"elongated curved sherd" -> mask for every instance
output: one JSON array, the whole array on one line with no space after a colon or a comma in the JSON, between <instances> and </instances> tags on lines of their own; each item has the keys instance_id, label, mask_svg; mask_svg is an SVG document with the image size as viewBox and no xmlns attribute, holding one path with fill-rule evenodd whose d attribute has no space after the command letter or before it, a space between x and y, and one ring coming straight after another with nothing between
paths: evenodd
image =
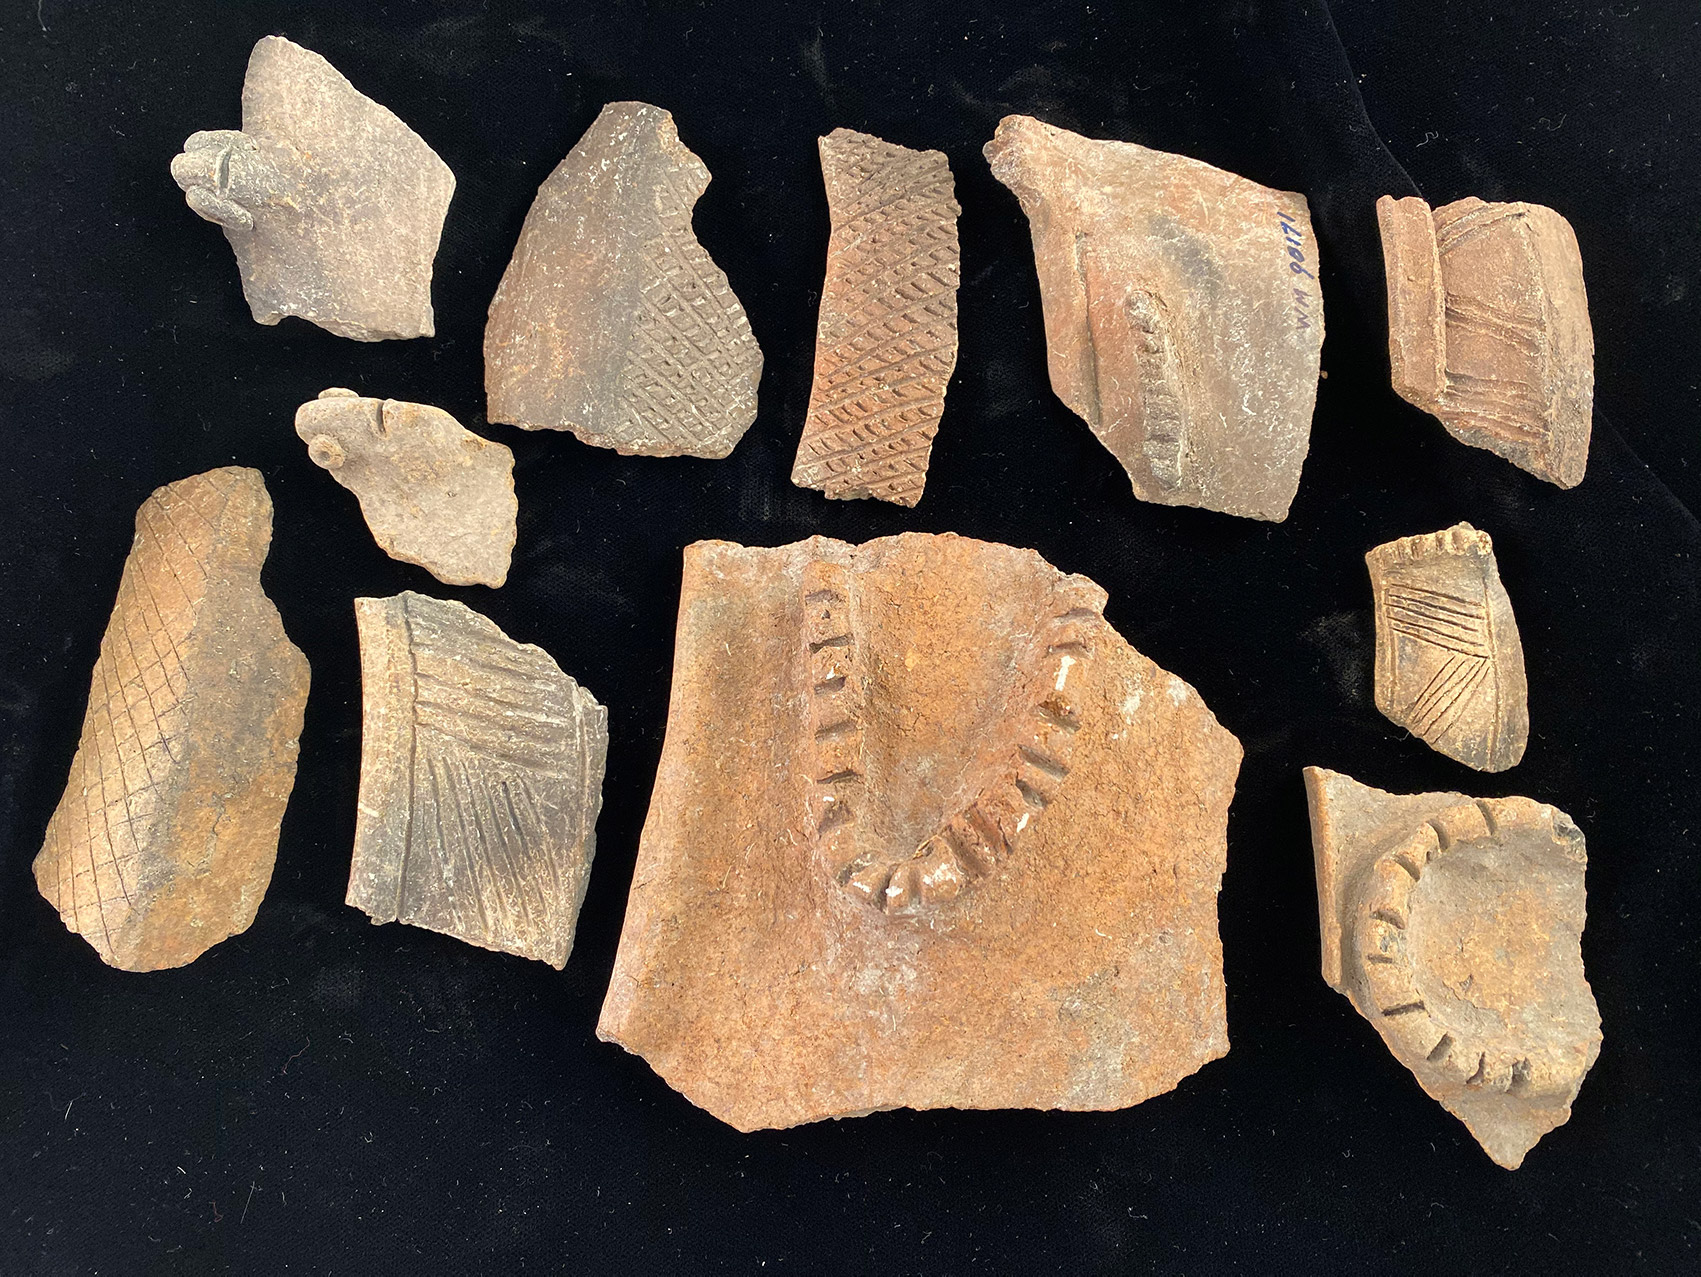
<instances>
[{"instance_id":1,"label":"elongated curved sherd","mask_svg":"<svg viewBox=\"0 0 1701 1277\"><path fill-rule=\"evenodd\" d=\"M96 665L82 734L66 791L48 826L33 872L42 894L111 966L140 971L181 966L251 924L271 877L282 817L293 783L309 678L308 662L288 638L259 578L271 537L271 502L259 472L232 466L159 488L138 510L135 538Z\"/></svg>"},{"instance_id":2,"label":"elongated curved sherd","mask_svg":"<svg viewBox=\"0 0 1701 1277\"><path fill-rule=\"evenodd\" d=\"M245 295L257 323L270 325L296 315L341 336L366 341L434 335L431 280L441 230L455 186L454 175L427 143L393 112L362 94L321 55L275 35L255 44L242 89L242 130L206 130L190 135L170 169L193 212L222 226L238 260Z\"/></svg>"},{"instance_id":3,"label":"elongated curved sherd","mask_svg":"<svg viewBox=\"0 0 1701 1277\"><path fill-rule=\"evenodd\" d=\"M681 143L670 113L641 102L611 102L540 188L489 310L484 349L489 420L532 429L570 430L585 442L632 455L726 457L754 420L762 357L743 310L723 273L693 235L692 209L711 179L701 160Z\"/></svg>"},{"instance_id":4,"label":"elongated curved sherd","mask_svg":"<svg viewBox=\"0 0 1701 1277\"><path fill-rule=\"evenodd\" d=\"M704 541L686 549L668 728L599 1035L636 1053L694 1103L743 1130L908 1107L1118 1109L1165 1091L1229 1049L1217 914L1228 808L1242 751L1193 689L1134 650L1103 618L1105 591L1026 550L949 535L904 534L853 546L823 537L772 549Z\"/></svg>"},{"instance_id":5,"label":"elongated curved sherd","mask_svg":"<svg viewBox=\"0 0 1701 1277\"><path fill-rule=\"evenodd\" d=\"M919 501L957 352L957 293L961 271L956 221L960 212L947 159L940 151L915 151L846 128L820 138L820 153L832 224L818 324L813 390L792 476L798 486L817 488L831 498L872 497L911 507Z\"/></svg>"},{"instance_id":6,"label":"elongated curved sherd","mask_svg":"<svg viewBox=\"0 0 1701 1277\"><path fill-rule=\"evenodd\" d=\"M388 599L355 600L362 661L364 718L359 808L347 903L366 911L375 923L400 921L440 932L479 946L565 966L592 864L607 743L607 711L539 647L514 642L489 620L463 605L408 592Z\"/></svg>"},{"instance_id":7,"label":"elongated curved sherd","mask_svg":"<svg viewBox=\"0 0 1701 1277\"><path fill-rule=\"evenodd\" d=\"M1375 699L1378 710L1440 752L1480 771L1498 772L1516 765L1525 753L1529 731L1526 678L1522 648L1509 597L1500 579L1490 537L1465 522L1440 532L1403 538L1374 548L1366 557L1374 593L1376 642Z\"/></svg>"},{"instance_id":8,"label":"elongated curved sherd","mask_svg":"<svg viewBox=\"0 0 1701 1277\"><path fill-rule=\"evenodd\" d=\"M1562 489L1576 486L1584 477L1592 425L1594 347L1578 242L1567 220L1551 208L1526 202L1490 203L1471 196L1433 210L1422 198L1382 196L1377 203L1386 271L1392 386L1403 398L1438 417L1455 439L1493 452Z\"/></svg>"},{"instance_id":9,"label":"elongated curved sherd","mask_svg":"<svg viewBox=\"0 0 1701 1277\"><path fill-rule=\"evenodd\" d=\"M1586 921L1584 836L1562 811L1526 798L1474 799L1460 793L1392 794L1361 784L1343 773L1305 768L1316 866L1324 980L1349 998L1431 1097L1460 1119L1495 1162L1515 1169L1538 1140L1564 1122L1601 1045L1601 1019L1583 968L1580 939Z\"/></svg>"},{"instance_id":10,"label":"elongated curved sherd","mask_svg":"<svg viewBox=\"0 0 1701 1277\"><path fill-rule=\"evenodd\" d=\"M1277 521L1285 518L1299 482L1319 380L1323 322L1317 246L1304 196L1270 188L1187 157L1119 141L1090 139L1022 115L1003 118L985 153L995 177L1014 192L1030 222L1046 331L1052 388L1126 468L1137 498Z\"/></svg>"}]
</instances>

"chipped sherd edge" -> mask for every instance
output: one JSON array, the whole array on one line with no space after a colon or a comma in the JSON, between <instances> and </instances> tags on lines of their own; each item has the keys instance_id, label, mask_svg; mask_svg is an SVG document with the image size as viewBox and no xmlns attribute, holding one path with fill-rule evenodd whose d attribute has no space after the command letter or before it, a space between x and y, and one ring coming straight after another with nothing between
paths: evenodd
<instances>
[{"instance_id":1,"label":"chipped sherd edge","mask_svg":"<svg viewBox=\"0 0 1701 1277\"><path fill-rule=\"evenodd\" d=\"M1441 753L1478 770L1497 773L1516 765L1524 756L1529 732L1526 673L1521 643L1510 600L1500 578L1490 537L1465 522L1439 532L1402 538L1374 548L1365 556L1373 588L1376 641L1375 702L1379 711Z\"/></svg>"},{"instance_id":2,"label":"chipped sherd edge","mask_svg":"<svg viewBox=\"0 0 1701 1277\"><path fill-rule=\"evenodd\" d=\"M195 213L222 226L238 260L245 295L257 323L270 325L296 315L341 336L366 341L434 335L431 278L442 226L455 184L453 174L429 146L393 112L361 94L323 57L279 36L259 39L250 58L242 92L243 128L192 133L171 165L172 175Z\"/></svg>"},{"instance_id":3,"label":"chipped sherd edge","mask_svg":"<svg viewBox=\"0 0 1701 1277\"><path fill-rule=\"evenodd\" d=\"M489 310L484 346L488 420L531 429L569 430L586 443L636 455L725 458L755 419L762 355L730 283L693 234L692 209L711 179L700 159L682 144L669 112L640 102L610 103L539 189Z\"/></svg>"},{"instance_id":4,"label":"chipped sherd edge","mask_svg":"<svg viewBox=\"0 0 1701 1277\"><path fill-rule=\"evenodd\" d=\"M1433 210L1422 198L1384 195L1377 202L1386 274L1392 383L1402 398L1438 417L1451 435L1465 444L1489 450L1542 479L1568 489L1584 478L1592 424L1594 346L1578 242L1567 220L1549 207L1526 203L1492 203L1469 197Z\"/></svg>"},{"instance_id":5,"label":"chipped sherd edge","mask_svg":"<svg viewBox=\"0 0 1701 1277\"><path fill-rule=\"evenodd\" d=\"M406 592L387 599L357 598L364 709L359 807L347 899L378 923L400 921L440 932L479 946L564 967L590 875L607 745L607 711L540 647L514 642L486 618L461 604Z\"/></svg>"},{"instance_id":6,"label":"chipped sherd edge","mask_svg":"<svg viewBox=\"0 0 1701 1277\"><path fill-rule=\"evenodd\" d=\"M466 430L452 415L431 405L363 397L348 389L330 388L296 410L295 430L307 445L310 459L358 497L362 514L377 544L393 558L421 566L448 585L504 585L516 536L517 503L514 489L512 451Z\"/></svg>"},{"instance_id":7,"label":"chipped sherd edge","mask_svg":"<svg viewBox=\"0 0 1701 1277\"><path fill-rule=\"evenodd\" d=\"M1052 388L1124 466L1138 499L1277 521L1285 518L1300 481L1320 372L1324 308L1317 276L1318 252L1304 196L1266 187L1193 159L1126 142L1093 140L1021 115L1006 116L984 150L994 175L1016 195L1029 219L1044 315Z\"/></svg>"},{"instance_id":8,"label":"chipped sherd edge","mask_svg":"<svg viewBox=\"0 0 1701 1277\"><path fill-rule=\"evenodd\" d=\"M1158 1095L1228 1049L1215 900L1225 860L1226 816L1242 751L1190 687L1133 650L1103 619L1104 591L1025 550L949 535L904 534L855 546L823 537L769 550L708 541L687 547L667 733L599 1034L637 1054L692 1102L744 1131L907 1107L1114 1109Z\"/></svg>"},{"instance_id":9,"label":"chipped sherd edge","mask_svg":"<svg viewBox=\"0 0 1701 1277\"><path fill-rule=\"evenodd\" d=\"M1514 1170L1543 1136L1564 1122L1601 1045L1601 1019L1583 968L1580 939L1585 920L1585 839L1565 813L1527 798L1475 799L1459 793L1389 794L1327 769L1308 767L1305 773L1316 867L1324 979L1350 1000L1429 1095L1462 1121L1495 1163Z\"/></svg>"},{"instance_id":10,"label":"chipped sherd edge","mask_svg":"<svg viewBox=\"0 0 1701 1277\"><path fill-rule=\"evenodd\" d=\"M819 148L832 222L825 281L819 311L813 388L791 480L837 499L872 497L912 507L920 500L958 348L957 310L960 264L954 184L946 156L937 150L916 151L841 127L820 140Z\"/></svg>"},{"instance_id":11,"label":"chipped sherd edge","mask_svg":"<svg viewBox=\"0 0 1701 1277\"><path fill-rule=\"evenodd\" d=\"M51 819L33 869L40 892L109 965L136 972L182 966L252 923L273 871L281 821L293 784L310 672L303 654L289 640L259 578L271 539L272 509L262 476L253 469L229 467L186 478L157 489L136 513L136 532L93 674L82 734L63 797Z\"/></svg>"}]
</instances>

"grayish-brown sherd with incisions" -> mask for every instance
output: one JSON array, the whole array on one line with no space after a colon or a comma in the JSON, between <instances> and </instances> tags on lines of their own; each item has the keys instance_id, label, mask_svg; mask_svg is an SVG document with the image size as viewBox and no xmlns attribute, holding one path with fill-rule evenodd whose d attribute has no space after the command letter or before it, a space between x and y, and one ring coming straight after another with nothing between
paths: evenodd
<instances>
[{"instance_id":1,"label":"grayish-brown sherd with incisions","mask_svg":"<svg viewBox=\"0 0 1701 1277\"><path fill-rule=\"evenodd\" d=\"M741 304L692 231L692 209L711 179L701 160L681 143L669 112L639 102L610 103L539 190L491 306L484 340L489 420L535 429L569 429L585 442L631 454L717 458L728 455L754 419L762 357Z\"/></svg>"},{"instance_id":2,"label":"grayish-brown sherd with incisions","mask_svg":"<svg viewBox=\"0 0 1701 1277\"><path fill-rule=\"evenodd\" d=\"M434 335L434 319L430 293L434 257L455 181L446 164L394 113L358 92L325 58L282 37L268 36L254 45L242 91L243 129L199 131L189 137L170 169L195 213L222 226L237 256L246 296L256 322L275 325L284 316L297 315L342 336L365 341Z\"/></svg>"},{"instance_id":3,"label":"grayish-brown sherd with incisions","mask_svg":"<svg viewBox=\"0 0 1701 1277\"><path fill-rule=\"evenodd\" d=\"M916 151L844 128L821 138L819 147L832 225L819 317L812 396L792 476L797 485L816 488L832 498L874 497L909 507L919 502L957 351L957 293L961 271L956 219L960 212L946 155L938 151Z\"/></svg>"},{"instance_id":4,"label":"grayish-brown sherd with incisions","mask_svg":"<svg viewBox=\"0 0 1701 1277\"><path fill-rule=\"evenodd\" d=\"M446 584L500 586L505 582L517 533L512 451L466 430L451 414L430 405L362 397L350 390L332 387L296 411L296 432L307 443L310 458L358 497L364 519L380 548L396 559L422 566Z\"/></svg>"},{"instance_id":5,"label":"grayish-brown sherd with incisions","mask_svg":"<svg viewBox=\"0 0 1701 1277\"><path fill-rule=\"evenodd\" d=\"M1543 1135L1568 1120L1572 1103L1601 1046L1601 1019L1583 968L1580 940L1586 917L1584 837L1563 811L1522 797L1477 800L1459 793L1388 794L1337 772L1305 768L1317 875L1324 979L1348 997L1430 1095L1464 1123L1494 1162L1515 1169Z\"/></svg>"},{"instance_id":6,"label":"grayish-brown sherd with incisions","mask_svg":"<svg viewBox=\"0 0 1701 1277\"><path fill-rule=\"evenodd\" d=\"M358 814L347 901L379 923L397 920L562 968L568 958L592 863L607 743L607 711L541 648L512 641L494 623L463 605L407 592L391 598L355 600L362 664L364 716Z\"/></svg>"},{"instance_id":7,"label":"grayish-brown sherd with incisions","mask_svg":"<svg viewBox=\"0 0 1701 1277\"><path fill-rule=\"evenodd\" d=\"M1125 467L1141 500L1284 520L1300 480L1319 377L1323 322L1316 242L1303 195L1271 189L1193 159L1126 142L1089 139L1025 116L1006 116L985 151L994 175L1015 193L1030 221L1046 329L1052 387Z\"/></svg>"},{"instance_id":8,"label":"grayish-brown sherd with incisions","mask_svg":"<svg viewBox=\"0 0 1701 1277\"><path fill-rule=\"evenodd\" d=\"M1375 698L1378 710L1440 752L1480 771L1498 772L1516 765L1525 753L1529 730L1526 677L1522 649L1509 598L1500 580L1490 537L1465 522L1443 531L1404 538L1376 547L1366 555L1374 596L1376 641Z\"/></svg>"},{"instance_id":9,"label":"grayish-brown sherd with incisions","mask_svg":"<svg viewBox=\"0 0 1701 1277\"><path fill-rule=\"evenodd\" d=\"M138 971L182 966L252 923L273 871L281 820L293 783L309 678L308 662L286 636L276 609L260 587L260 573L270 544L272 507L262 477L252 469L229 467L181 480L158 489L138 510L135 537L95 667L82 735L63 797L49 824L33 870L41 893L111 966Z\"/></svg>"},{"instance_id":10,"label":"grayish-brown sherd with incisions","mask_svg":"<svg viewBox=\"0 0 1701 1277\"><path fill-rule=\"evenodd\" d=\"M1434 210L1421 198L1384 196L1376 202L1385 261L1393 387L1403 398L1438 417L1456 440L1494 452L1535 475L1566 489L1579 484L1585 474L1592 420L1594 348L1579 247L1569 222L1549 207L1525 203L1490 203L1471 196Z\"/></svg>"}]
</instances>

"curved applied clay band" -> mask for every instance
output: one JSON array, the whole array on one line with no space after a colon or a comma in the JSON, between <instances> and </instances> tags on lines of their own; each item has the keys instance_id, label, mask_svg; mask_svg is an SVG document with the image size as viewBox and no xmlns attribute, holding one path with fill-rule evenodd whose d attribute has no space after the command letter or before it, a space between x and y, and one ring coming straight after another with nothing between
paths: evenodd
<instances>
[{"instance_id":1,"label":"curved applied clay band","mask_svg":"<svg viewBox=\"0 0 1701 1277\"><path fill-rule=\"evenodd\" d=\"M159 488L137 511L135 537L95 668L81 739L64 795L50 822L33 871L42 894L110 966L139 971L181 966L251 924L272 875L282 817L293 783L309 678L308 662L288 638L259 580L272 532L272 506L259 471L229 466Z\"/></svg>"},{"instance_id":2,"label":"curved applied clay band","mask_svg":"<svg viewBox=\"0 0 1701 1277\"><path fill-rule=\"evenodd\" d=\"M1432 1097L1463 1121L1494 1162L1515 1169L1543 1135L1563 1123L1601 1045L1600 1017L1582 965L1580 938L1585 922L1584 836L1563 812L1523 797L1477 800L1458 793L1390 795L1323 768L1305 769L1316 861L1325 980L1348 997Z\"/></svg>"},{"instance_id":3,"label":"curved applied clay band","mask_svg":"<svg viewBox=\"0 0 1701 1277\"><path fill-rule=\"evenodd\" d=\"M1382 196L1377 203L1386 271L1393 387L1403 398L1438 417L1455 439L1496 453L1532 474L1567 489L1584 477L1592 423L1594 347L1578 243L1569 222L1549 207L1525 203L1489 203L1470 196L1432 211L1422 198Z\"/></svg>"},{"instance_id":4,"label":"curved applied clay band","mask_svg":"<svg viewBox=\"0 0 1701 1277\"><path fill-rule=\"evenodd\" d=\"M1163 1093L1228 1048L1215 900L1225 861L1226 816L1242 751L1192 689L1133 650L1103 619L1104 591L1087 579L1058 572L1034 552L946 535L908 534L853 546L823 537L771 550L705 541L687 549L667 736L599 1035L641 1055L686 1097L740 1129L782 1126L897 1107L1114 1109Z\"/></svg>"},{"instance_id":5,"label":"curved applied clay band","mask_svg":"<svg viewBox=\"0 0 1701 1277\"><path fill-rule=\"evenodd\" d=\"M341 336L367 341L434 335L431 285L434 259L455 180L445 163L396 114L361 94L323 56L272 35L255 44L243 85L243 129L202 131L190 135L170 169L193 211L223 227L236 255L254 320L269 325L297 315Z\"/></svg>"},{"instance_id":6,"label":"curved applied clay band","mask_svg":"<svg viewBox=\"0 0 1701 1277\"><path fill-rule=\"evenodd\" d=\"M1317 247L1304 196L1265 187L1199 161L1126 142L1089 139L1025 116L1008 116L985 149L993 174L1016 194L1030 221L1044 314L1052 388L1126 468L1139 499L1278 521L1285 518L1299 482L1319 380L1323 322Z\"/></svg>"}]
</instances>

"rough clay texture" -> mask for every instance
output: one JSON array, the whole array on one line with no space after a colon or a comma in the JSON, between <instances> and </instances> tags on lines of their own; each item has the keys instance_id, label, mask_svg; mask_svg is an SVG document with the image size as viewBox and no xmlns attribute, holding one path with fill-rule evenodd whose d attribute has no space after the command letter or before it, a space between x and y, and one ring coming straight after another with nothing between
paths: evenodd
<instances>
[{"instance_id":1,"label":"rough clay texture","mask_svg":"<svg viewBox=\"0 0 1701 1277\"><path fill-rule=\"evenodd\" d=\"M873 497L913 507L920 499L958 347L957 310L960 264L954 185L945 154L937 151L916 151L847 129L837 129L818 144L832 223L818 325L813 390L792 476L798 486L817 488L832 498Z\"/></svg>"},{"instance_id":2,"label":"rough clay texture","mask_svg":"<svg viewBox=\"0 0 1701 1277\"><path fill-rule=\"evenodd\" d=\"M1225 860L1226 816L1242 751L1190 687L1136 652L1101 617L1105 593L1086 578L1061 574L1033 552L949 535L907 534L853 546L823 537L771 550L707 541L686 548L669 725L599 1035L636 1053L692 1101L739 1129L777 1127L898 1107L1115 1109L1166 1091L1228 1048L1216 899Z\"/></svg>"},{"instance_id":3,"label":"rough clay texture","mask_svg":"<svg viewBox=\"0 0 1701 1277\"><path fill-rule=\"evenodd\" d=\"M358 497L363 516L379 547L396 559L422 566L446 584L501 586L505 582L516 537L517 508L511 450L468 431L449 413L429 405L361 397L350 390L332 387L296 410L295 431L307 443L310 458Z\"/></svg>"},{"instance_id":4,"label":"rough clay texture","mask_svg":"<svg viewBox=\"0 0 1701 1277\"><path fill-rule=\"evenodd\" d=\"M244 291L256 322L271 325L292 314L339 335L365 341L434 335L431 271L455 181L452 172L427 144L392 112L361 94L323 56L272 35L255 44L243 86L243 130L206 130L191 135L170 169L193 211L223 227L238 260Z\"/></svg>"},{"instance_id":5,"label":"rough clay texture","mask_svg":"<svg viewBox=\"0 0 1701 1277\"><path fill-rule=\"evenodd\" d=\"M1500 580L1490 537L1465 522L1444 531L1399 539L1372 549L1366 556L1374 594L1376 639L1375 698L1379 711L1442 753L1477 770L1497 773L1521 761L1529 734L1526 679L1522 649L1509 598Z\"/></svg>"},{"instance_id":6,"label":"rough clay texture","mask_svg":"<svg viewBox=\"0 0 1701 1277\"><path fill-rule=\"evenodd\" d=\"M540 188L491 307L484 339L489 419L532 429L568 429L584 441L628 454L726 457L754 420L762 357L740 302L692 232L691 211L710 181L708 170L680 141L670 113L644 103L611 102Z\"/></svg>"},{"instance_id":7,"label":"rough clay texture","mask_svg":"<svg viewBox=\"0 0 1701 1277\"><path fill-rule=\"evenodd\" d=\"M391 598L355 600L362 664L364 715L358 817L347 901L381 923L400 920L491 949L565 966L592 865L607 744L607 711L539 647L513 642L494 623L463 605L407 592Z\"/></svg>"},{"instance_id":8,"label":"rough clay texture","mask_svg":"<svg viewBox=\"0 0 1701 1277\"><path fill-rule=\"evenodd\" d=\"M1580 938L1586 920L1584 836L1562 811L1526 798L1474 799L1458 793L1388 794L1333 771L1305 768L1318 884L1324 979L1351 1000L1430 1096L1463 1121L1494 1162L1513 1169L1547 1132L1562 1124L1602 1044L1599 1013L1583 969Z\"/></svg>"},{"instance_id":9,"label":"rough clay texture","mask_svg":"<svg viewBox=\"0 0 1701 1277\"><path fill-rule=\"evenodd\" d=\"M1578 243L1569 222L1549 207L1524 203L1488 203L1471 196L1433 211L1421 198L1382 196L1377 203L1386 270L1393 386L1403 398L1438 417L1456 440L1491 451L1563 489L1578 485L1585 474L1592 420L1594 347Z\"/></svg>"},{"instance_id":10,"label":"rough clay texture","mask_svg":"<svg viewBox=\"0 0 1701 1277\"><path fill-rule=\"evenodd\" d=\"M33 870L41 893L111 966L138 971L182 966L251 924L272 875L281 821L293 783L310 672L304 656L289 640L259 578L271 537L271 502L259 472L231 466L160 487L138 510L135 537L93 675L82 735L63 797L51 820Z\"/></svg>"},{"instance_id":11,"label":"rough clay texture","mask_svg":"<svg viewBox=\"0 0 1701 1277\"><path fill-rule=\"evenodd\" d=\"M1054 390L1124 465L1139 499L1278 521L1286 517L1308 449L1323 335L1323 304L1316 273L1318 253L1304 196L1265 187L1192 159L1124 142L1094 140L1018 115L1005 117L985 151L995 176L1016 194L1031 223Z\"/></svg>"}]
</instances>

